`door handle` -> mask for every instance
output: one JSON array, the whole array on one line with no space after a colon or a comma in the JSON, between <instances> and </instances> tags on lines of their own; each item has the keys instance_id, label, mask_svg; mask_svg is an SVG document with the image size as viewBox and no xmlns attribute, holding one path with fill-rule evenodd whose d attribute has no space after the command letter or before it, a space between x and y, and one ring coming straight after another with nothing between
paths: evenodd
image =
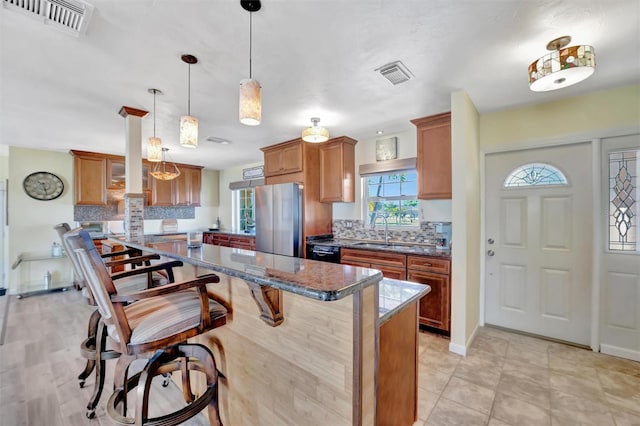
<instances>
[{"instance_id":1,"label":"door handle","mask_svg":"<svg viewBox=\"0 0 640 426\"><path fill-rule=\"evenodd\" d=\"M492 250L488 250L487 253L488 257L489 255L490 257L495 255L495 252Z\"/></svg>"}]
</instances>

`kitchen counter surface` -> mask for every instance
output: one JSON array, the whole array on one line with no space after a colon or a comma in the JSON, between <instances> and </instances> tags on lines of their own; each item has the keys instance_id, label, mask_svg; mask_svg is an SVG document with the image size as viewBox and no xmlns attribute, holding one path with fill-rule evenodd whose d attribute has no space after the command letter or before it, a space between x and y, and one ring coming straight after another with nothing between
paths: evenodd
<instances>
[{"instance_id":1,"label":"kitchen counter surface","mask_svg":"<svg viewBox=\"0 0 640 426\"><path fill-rule=\"evenodd\" d=\"M405 242L395 242L385 245L383 241L363 240L339 239L332 239L328 240L311 240L306 243L311 246L337 246L343 248L361 249L392 252L407 254L421 255L446 258L451 258L451 251L439 249L433 246L419 245L415 245Z\"/></svg>"},{"instance_id":2,"label":"kitchen counter surface","mask_svg":"<svg viewBox=\"0 0 640 426\"><path fill-rule=\"evenodd\" d=\"M382 278L381 272L377 270L270 254L248 250L204 244L197 248L187 248L186 240L163 236L154 235L145 237L143 242L132 242L113 236L109 238L131 247L177 259L190 264L202 267L251 282L279 289L314 299L326 301L341 299L364 288L378 283Z\"/></svg>"},{"instance_id":3,"label":"kitchen counter surface","mask_svg":"<svg viewBox=\"0 0 640 426\"><path fill-rule=\"evenodd\" d=\"M387 278L383 278L379 284L379 307L380 325L388 321L396 314L402 311L405 307L431 292L431 286L411 282Z\"/></svg>"}]
</instances>

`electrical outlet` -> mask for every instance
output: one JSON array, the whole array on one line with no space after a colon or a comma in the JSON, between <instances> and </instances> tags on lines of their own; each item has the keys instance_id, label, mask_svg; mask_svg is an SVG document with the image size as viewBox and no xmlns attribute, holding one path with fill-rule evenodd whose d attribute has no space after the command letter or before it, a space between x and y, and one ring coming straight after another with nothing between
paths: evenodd
<instances>
[{"instance_id":1,"label":"electrical outlet","mask_svg":"<svg viewBox=\"0 0 640 426\"><path fill-rule=\"evenodd\" d=\"M345 226L347 229L351 229L353 225L353 222L348 220L349 221L345 221Z\"/></svg>"}]
</instances>

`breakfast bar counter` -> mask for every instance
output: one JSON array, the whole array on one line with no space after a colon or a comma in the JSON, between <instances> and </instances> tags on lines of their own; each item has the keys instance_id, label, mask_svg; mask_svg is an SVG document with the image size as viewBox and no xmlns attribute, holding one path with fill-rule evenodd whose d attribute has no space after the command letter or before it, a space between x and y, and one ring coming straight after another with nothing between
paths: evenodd
<instances>
[{"instance_id":1,"label":"breakfast bar counter","mask_svg":"<svg viewBox=\"0 0 640 426\"><path fill-rule=\"evenodd\" d=\"M119 241L128 246L179 260L194 266L197 275L213 272L220 276L220 282L208 286L209 295L225 305L229 312L227 325L193 339L212 349L221 372L220 405L223 424L244 425L376 425L389 415L407 419L394 424L412 424L417 416L417 300L429 291L428 286L392 280L384 280L378 270L315 261L206 244L188 249L186 240L170 240L151 235L141 242ZM405 408L401 408L393 398L400 399ZM195 381L195 389L204 384Z\"/></svg>"}]
</instances>

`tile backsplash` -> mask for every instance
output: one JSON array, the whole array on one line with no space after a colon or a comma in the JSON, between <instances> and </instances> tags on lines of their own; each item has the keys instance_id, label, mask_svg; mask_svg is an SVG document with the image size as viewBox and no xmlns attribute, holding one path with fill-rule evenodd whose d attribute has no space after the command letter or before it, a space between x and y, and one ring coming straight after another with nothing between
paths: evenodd
<instances>
[{"instance_id":1,"label":"tile backsplash","mask_svg":"<svg viewBox=\"0 0 640 426\"><path fill-rule=\"evenodd\" d=\"M420 229L407 230L389 229L388 234L389 240L396 242L411 243L435 246L440 238L446 238L450 241L450 235L441 234L436 231L439 224L450 224L450 222L420 222ZM332 226L333 237L337 239L379 240L378 241L384 240L384 226L378 224L375 229L371 229L370 225L365 225L362 220L334 220Z\"/></svg>"}]
</instances>

